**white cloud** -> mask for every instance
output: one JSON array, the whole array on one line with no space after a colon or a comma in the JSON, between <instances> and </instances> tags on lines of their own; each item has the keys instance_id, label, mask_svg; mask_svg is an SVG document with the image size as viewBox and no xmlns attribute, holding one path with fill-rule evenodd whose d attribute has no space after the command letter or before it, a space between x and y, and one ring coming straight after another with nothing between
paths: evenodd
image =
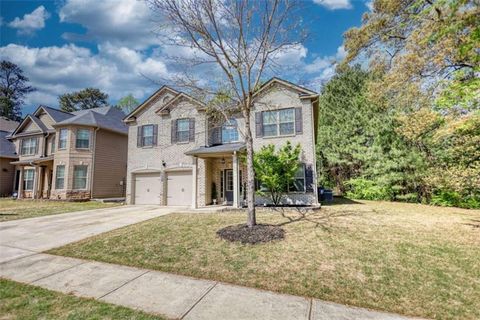
<instances>
[{"instance_id":1,"label":"white cloud","mask_svg":"<svg viewBox=\"0 0 480 320\"><path fill-rule=\"evenodd\" d=\"M315 3L325 7L330 10L345 9L350 9L353 7L350 0L313 0L314 2Z\"/></svg>"},{"instance_id":2,"label":"white cloud","mask_svg":"<svg viewBox=\"0 0 480 320\"><path fill-rule=\"evenodd\" d=\"M45 26L45 20L49 18L50 16L49 12L45 8L43 5L37 8L32 12L24 15L22 19L17 17L7 25L12 28L18 29L18 33L23 34L30 34L37 30L43 29Z\"/></svg>"},{"instance_id":3,"label":"white cloud","mask_svg":"<svg viewBox=\"0 0 480 320\"><path fill-rule=\"evenodd\" d=\"M64 5L59 9L60 22L79 23L87 29L86 34L66 33L62 36L68 40L74 41L79 39L96 41L102 43L107 41L115 45L132 47L136 49L143 49L153 45L158 45L160 42L156 36L154 31L158 31L158 26L153 20L152 12L148 7L145 1L125 0L67 0Z\"/></svg>"},{"instance_id":4,"label":"white cloud","mask_svg":"<svg viewBox=\"0 0 480 320\"><path fill-rule=\"evenodd\" d=\"M337 65L345 58L347 53L343 45L337 48L335 55L321 57L317 57L313 62L304 66L305 72L314 75L310 82L310 86L315 87L319 87L332 78L335 74Z\"/></svg>"},{"instance_id":5,"label":"white cloud","mask_svg":"<svg viewBox=\"0 0 480 320\"><path fill-rule=\"evenodd\" d=\"M142 76L143 74L153 79L165 79L171 75L166 66L161 60L154 57L148 57L137 51L124 47L118 47L107 43L98 47L98 53L94 54L88 49L71 44L60 47L55 46L39 48L31 48L15 44L10 44L0 48L0 58L12 61L21 67L30 79L32 85L38 89L35 93L29 94L26 100L27 105L47 104L55 107L58 103L57 99L58 95L87 87L96 87L109 94L111 103L131 92L139 100L152 93L159 86Z\"/></svg>"},{"instance_id":6,"label":"white cloud","mask_svg":"<svg viewBox=\"0 0 480 320\"><path fill-rule=\"evenodd\" d=\"M374 7L373 4L373 0L370 0L365 2L365 6L371 11L373 11Z\"/></svg>"},{"instance_id":7,"label":"white cloud","mask_svg":"<svg viewBox=\"0 0 480 320\"><path fill-rule=\"evenodd\" d=\"M275 64L282 68L295 67L304 62L302 61L307 57L308 49L301 44L294 45L288 46L281 50L273 54L271 58Z\"/></svg>"}]
</instances>

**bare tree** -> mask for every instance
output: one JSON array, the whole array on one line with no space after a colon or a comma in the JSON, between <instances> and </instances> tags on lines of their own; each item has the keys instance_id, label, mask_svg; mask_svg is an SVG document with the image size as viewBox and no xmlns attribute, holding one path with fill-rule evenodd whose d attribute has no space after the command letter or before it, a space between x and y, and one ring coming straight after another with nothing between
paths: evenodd
<instances>
[{"instance_id":1,"label":"bare tree","mask_svg":"<svg viewBox=\"0 0 480 320\"><path fill-rule=\"evenodd\" d=\"M203 97L213 97L215 109L226 116L237 110L244 118L244 127L240 131L245 140L246 148L248 222L249 227L256 226L254 173L253 158L253 140L251 128L251 116L255 92L259 87L263 78L276 66L276 59L282 52L297 47L303 40L305 35L300 27L301 19L295 15L299 2L285 0L146 0L150 6L166 24L161 26L163 36L167 38L171 45L198 53L188 57L184 57L175 61L191 65L182 76L176 78L176 84L188 87ZM219 69L211 79L197 79L192 67L207 63ZM221 91L221 99L217 98Z\"/></svg>"}]
</instances>

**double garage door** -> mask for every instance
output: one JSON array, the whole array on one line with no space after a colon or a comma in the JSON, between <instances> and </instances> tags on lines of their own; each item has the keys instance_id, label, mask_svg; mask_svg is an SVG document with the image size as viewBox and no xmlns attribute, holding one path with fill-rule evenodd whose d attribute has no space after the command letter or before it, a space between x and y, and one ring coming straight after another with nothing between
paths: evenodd
<instances>
[{"instance_id":1,"label":"double garage door","mask_svg":"<svg viewBox=\"0 0 480 320\"><path fill-rule=\"evenodd\" d=\"M192 201L192 176L191 171L175 171L173 172L168 172L166 175L167 180L166 187L167 196L166 197L166 205L173 206L190 206ZM135 174L135 204L160 204L161 194L161 186L162 182L159 173L147 173L143 174Z\"/></svg>"}]
</instances>

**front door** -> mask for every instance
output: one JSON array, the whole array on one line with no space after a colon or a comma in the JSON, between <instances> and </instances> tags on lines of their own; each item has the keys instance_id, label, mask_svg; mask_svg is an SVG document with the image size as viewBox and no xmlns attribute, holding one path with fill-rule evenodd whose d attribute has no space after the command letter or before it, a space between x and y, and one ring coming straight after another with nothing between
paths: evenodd
<instances>
[{"instance_id":1,"label":"front door","mask_svg":"<svg viewBox=\"0 0 480 320\"><path fill-rule=\"evenodd\" d=\"M228 204L233 202L233 185L234 187L233 178L233 171L232 169L228 169L224 171L225 175L225 198Z\"/></svg>"}]
</instances>

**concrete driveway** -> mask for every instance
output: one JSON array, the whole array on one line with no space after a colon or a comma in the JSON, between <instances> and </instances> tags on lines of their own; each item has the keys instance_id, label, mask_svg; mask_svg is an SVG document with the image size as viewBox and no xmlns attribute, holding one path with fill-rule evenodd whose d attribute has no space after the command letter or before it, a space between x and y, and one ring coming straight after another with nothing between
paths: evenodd
<instances>
[{"instance_id":1,"label":"concrete driveway","mask_svg":"<svg viewBox=\"0 0 480 320\"><path fill-rule=\"evenodd\" d=\"M0 263L65 245L95 235L132 224L168 214L183 208L170 208L155 206L125 206L92 210L60 214L27 219L4 222L0 222Z\"/></svg>"}]
</instances>

